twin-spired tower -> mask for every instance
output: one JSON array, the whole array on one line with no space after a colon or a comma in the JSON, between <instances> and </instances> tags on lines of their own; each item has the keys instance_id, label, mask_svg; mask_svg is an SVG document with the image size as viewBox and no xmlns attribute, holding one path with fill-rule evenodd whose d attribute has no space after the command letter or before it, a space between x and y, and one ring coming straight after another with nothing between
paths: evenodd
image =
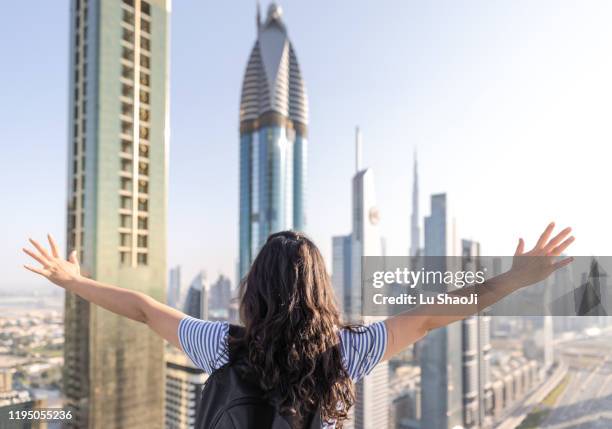
<instances>
[{"instance_id":1,"label":"twin-spired tower","mask_svg":"<svg viewBox=\"0 0 612 429\"><path fill-rule=\"evenodd\" d=\"M286 27L282 20L282 9L272 2L262 23L258 9L257 18L257 38L250 55L244 76L240 105L240 134L239 273L241 277L245 274L257 252L270 233L286 229L303 230L305 225L305 185L306 177L308 106L305 88L295 51L288 37Z\"/></svg>"}]
</instances>

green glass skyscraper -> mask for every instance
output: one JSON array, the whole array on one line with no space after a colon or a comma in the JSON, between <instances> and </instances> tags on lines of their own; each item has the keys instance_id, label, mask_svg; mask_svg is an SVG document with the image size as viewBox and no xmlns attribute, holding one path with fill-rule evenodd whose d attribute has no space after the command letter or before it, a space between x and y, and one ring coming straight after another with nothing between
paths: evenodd
<instances>
[{"instance_id":1,"label":"green glass skyscraper","mask_svg":"<svg viewBox=\"0 0 612 429\"><path fill-rule=\"evenodd\" d=\"M67 220L67 248L78 250L84 274L98 280L141 291L159 300L165 300L166 258L166 219L168 124L168 26L170 0L71 0L69 146ZM81 428L161 428L163 424L164 360L163 342L143 325L114 315L71 294L66 294L65 310L64 393L75 418L69 426Z\"/></svg>"},{"instance_id":2,"label":"green glass skyscraper","mask_svg":"<svg viewBox=\"0 0 612 429\"><path fill-rule=\"evenodd\" d=\"M303 230L305 226L305 194L308 108L305 88L294 49L288 38L280 7L273 3L269 6L266 20L262 24L258 12L257 17L258 36L250 56L244 76L240 108L240 187L239 276L245 274L259 249L270 233L286 229Z\"/></svg>"}]
</instances>

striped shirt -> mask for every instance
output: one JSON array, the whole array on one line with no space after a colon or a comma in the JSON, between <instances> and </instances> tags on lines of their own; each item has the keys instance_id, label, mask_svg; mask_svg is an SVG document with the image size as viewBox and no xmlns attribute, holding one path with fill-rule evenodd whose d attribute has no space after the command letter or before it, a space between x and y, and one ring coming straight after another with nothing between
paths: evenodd
<instances>
[{"instance_id":1,"label":"striped shirt","mask_svg":"<svg viewBox=\"0 0 612 429\"><path fill-rule=\"evenodd\" d=\"M229 331L229 322L206 321L187 316L179 322L178 335L181 347L194 364L209 374L228 363L229 357L228 339ZM370 373L379 362L384 354L387 343L387 332L385 323L381 321L352 329L340 329L339 334L340 350L343 364L348 374L355 383ZM323 428L331 429L335 427L334 423L324 423Z\"/></svg>"}]
</instances>

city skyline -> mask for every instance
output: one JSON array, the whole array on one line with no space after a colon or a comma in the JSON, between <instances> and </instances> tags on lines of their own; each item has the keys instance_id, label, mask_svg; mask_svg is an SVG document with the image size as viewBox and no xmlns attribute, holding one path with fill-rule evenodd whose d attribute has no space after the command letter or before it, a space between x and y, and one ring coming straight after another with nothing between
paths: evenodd
<instances>
[{"instance_id":1,"label":"city skyline","mask_svg":"<svg viewBox=\"0 0 612 429\"><path fill-rule=\"evenodd\" d=\"M446 191L458 202L461 237L479 237L485 254L512 252L518 233L528 237L553 218L574 226L579 239L575 245L577 254L608 253L608 246L599 230L610 203L591 197L592 187L609 180L604 158L590 155L612 137L605 124L610 111L612 62L604 54L609 32L603 18L610 15L610 6L597 1L584 8L572 8L569 3L554 3L555 16L549 17L550 4L485 7L481 1L468 4L455 17L450 2L441 14L428 7L393 3L383 11L367 3L351 9L348 2L323 6L281 2L298 48L311 103L311 134L316 142L310 148L308 231L321 247L329 263L332 234L349 230L349 189L346 181L352 171L352 134L355 123L361 124L367 144L367 158L377 173L382 230L391 253L408 252L410 232L411 153L418 146L421 207L432 192ZM210 273L223 272L234 278L237 255L237 200L238 178L235 122L241 77L255 32L253 28L254 5L175 6L173 10L170 180L169 263L182 265L190 272L203 265ZM27 235L39 235L49 230L59 237L64 229L65 176L67 37L66 32L68 8L49 7L44 20L34 17L34 24L50 32L47 40L24 40L47 63L44 76L16 49L7 45L7 51L21 64L24 71L2 70L3 81L18 83L7 90L2 112L8 123L5 139L24 144L9 145L1 167L7 205L24 209L16 221L5 211L1 220L12 225L0 254L7 263L0 290L19 288L34 282L21 268L22 259L18 251ZM568 178L558 172L551 197L543 202L538 187L545 155L571 169ZM227 35L228 48L236 54L224 57L210 34L219 33ZM194 50L214 53L215 62L193 59ZM334 24L340 17L351 23L345 38ZM207 24L199 39L191 33L198 19ZM14 169L27 160L32 167L25 177ZM316 15L319 31L312 32L306 23ZM196 125L206 116L220 121L205 121L206 135ZM505 148L504 163L485 155L495 156ZM48 223L33 214L40 209L48 215ZM31 110L38 116L36 127L28 120ZM18 4L10 6L16 14L26 12ZM9 32L15 25L7 21L5 28ZM483 175L496 180L480 181ZM522 155L533 149L529 159ZM216 115L205 115L215 108ZM566 32L571 27L582 31Z\"/></svg>"}]
</instances>

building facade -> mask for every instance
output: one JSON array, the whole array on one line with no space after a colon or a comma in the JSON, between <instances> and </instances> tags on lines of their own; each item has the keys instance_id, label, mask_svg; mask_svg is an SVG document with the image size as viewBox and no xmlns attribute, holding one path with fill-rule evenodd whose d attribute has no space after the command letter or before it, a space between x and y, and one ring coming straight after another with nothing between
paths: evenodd
<instances>
[{"instance_id":1,"label":"building facade","mask_svg":"<svg viewBox=\"0 0 612 429\"><path fill-rule=\"evenodd\" d=\"M208 377L206 373L201 369L197 368L184 354L174 349L167 352L166 365L166 391L165 414L165 429L191 429L195 427L197 409L201 399L202 388Z\"/></svg>"},{"instance_id":2,"label":"building facade","mask_svg":"<svg viewBox=\"0 0 612 429\"><path fill-rule=\"evenodd\" d=\"M194 278L188 289L183 308L184 313L192 317L205 320L209 318L209 308L210 288L208 283L206 274L204 271L200 271Z\"/></svg>"},{"instance_id":3,"label":"building facade","mask_svg":"<svg viewBox=\"0 0 612 429\"><path fill-rule=\"evenodd\" d=\"M271 233L287 229L302 231L305 226L305 202L308 108L306 91L294 49L287 35L287 30L282 20L282 9L273 2L269 7L265 21L261 22L257 13L257 39L251 53L244 76L240 106L240 130L239 277L244 276L262 244Z\"/></svg>"},{"instance_id":4,"label":"building facade","mask_svg":"<svg viewBox=\"0 0 612 429\"><path fill-rule=\"evenodd\" d=\"M179 264L175 267L170 269L169 276L169 280L167 292L167 304L174 308L179 308L180 298L181 300L181 268Z\"/></svg>"},{"instance_id":5,"label":"building facade","mask_svg":"<svg viewBox=\"0 0 612 429\"><path fill-rule=\"evenodd\" d=\"M382 245L378 228L379 214L376 204L374 173L372 169L361 169L361 136L358 127L356 133L356 171L352 181L352 231L350 235L333 237L332 283L336 294L336 298L343 310L343 318L347 321L365 324L375 322L376 318L363 316L362 305L361 282L362 256L382 256ZM371 373L356 384L356 399L348 421L343 426L348 429L362 429L374 427L387 427L389 416L389 370L387 362L380 362Z\"/></svg>"},{"instance_id":6,"label":"building facade","mask_svg":"<svg viewBox=\"0 0 612 429\"><path fill-rule=\"evenodd\" d=\"M462 322L458 322L432 331L422 341L420 359L422 400L421 427L431 429L449 429L463 426L463 387ZM446 193L431 195L431 215L425 218L424 251L424 264L426 270L443 272L455 268L449 265L454 260L446 256L456 256L454 224L450 215Z\"/></svg>"},{"instance_id":7,"label":"building facade","mask_svg":"<svg viewBox=\"0 0 612 429\"><path fill-rule=\"evenodd\" d=\"M69 157L68 166L67 235L68 250L77 249L84 274L98 280L141 291L160 301L165 301L166 265L166 218L168 125L168 27L170 4L165 0L73 0L71 4L70 27ZM73 428L161 428L163 424L164 359L163 342L144 325L114 315L67 292L65 305L64 392L68 408L74 413Z\"/></svg>"}]
</instances>

